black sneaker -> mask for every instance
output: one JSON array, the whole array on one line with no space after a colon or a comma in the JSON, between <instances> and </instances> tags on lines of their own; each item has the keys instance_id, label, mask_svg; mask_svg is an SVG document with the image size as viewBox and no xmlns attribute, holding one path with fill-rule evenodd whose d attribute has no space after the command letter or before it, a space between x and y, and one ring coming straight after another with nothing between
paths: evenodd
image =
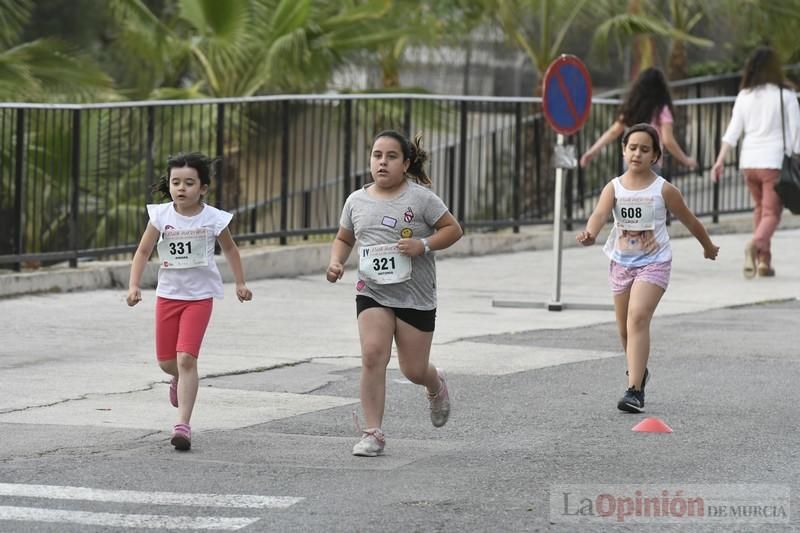
<instances>
[{"instance_id":1,"label":"black sneaker","mask_svg":"<svg viewBox=\"0 0 800 533\"><path fill-rule=\"evenodd\" d=\"M640 387L642 395L642 405L644 402L645 386L649 381L651 376L649 372L648 368L646 368L645 371L643 378L643 382ZM626 376L630 375L629 374L627 370L626 372Z\"/></svg>"},{"instance_id":2,"label":"black sneaker","mask_svg":"<svg viewBox=\"0 0 800 533\"><path fill-rule=\"evenodd\" d=\"M636 391L633 387L629 387L626 391L624 395L619 401L617 406L619 410L634 413L642 413L644 410L644 395L643 391Z\"/></svg>"}]
</instances>

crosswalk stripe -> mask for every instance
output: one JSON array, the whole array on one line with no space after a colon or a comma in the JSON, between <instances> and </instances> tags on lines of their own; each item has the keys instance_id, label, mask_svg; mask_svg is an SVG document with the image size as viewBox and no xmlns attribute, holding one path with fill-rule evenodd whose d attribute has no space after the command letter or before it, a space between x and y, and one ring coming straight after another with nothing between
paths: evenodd
<instances>
[{"instance_id":1,"label":"crosswalk stripe","mask_svg":"<svg viewBox=\"0 0 800 533\"><path fill-rule=\"evenodd\" d=\"M0 520L45 522L54 523L69 523L94 526L153 529L158 528L173 530L181 529L198 530L237 530L257 522L260 518L230 517L204 517L128 514L59 510L25 507L0 506Z\"/></svg>"},{"instance_id":2,"label":"crosswalk stripe","mask_svg":"<svg viewBox=\"0 0 800 533\"><path fill-rule=\"evenodd\" d=\"M135 491L127 490L106 490L81 487L37 485L0 483L0 495L54 499L146 504L241 508L287 508L305 498L299 497L251 495L241 494L215 494Z\"/></svg>"}]
</instances>

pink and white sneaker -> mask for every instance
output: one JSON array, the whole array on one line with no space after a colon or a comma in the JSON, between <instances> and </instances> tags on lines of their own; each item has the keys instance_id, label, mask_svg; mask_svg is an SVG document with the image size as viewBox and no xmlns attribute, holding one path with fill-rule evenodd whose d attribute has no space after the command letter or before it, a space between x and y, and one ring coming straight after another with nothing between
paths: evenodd
<instances>
[{"instance_id":1,"label":"pink and white sneaker","mask_svg":"<svg viewBox=\"0 0 800 533\"><path fill-rule=\"evenodd\" d=\"M352 452L353 456L374 457L380 455L382 455L385 447L385 438L384 434L380 428L374 428L372 429L366 429L362 430L362 437L360 441L354 445Z\"/></svg>"},{"instance_id":2,"label":"pink and white sneaker","mask_svg":"<svg viewBox=\"0 0 800 533\"><path fill-rule=\"evenodd\" d=\"M179 423L174 426L171 440L171 444L175 447L176 450L185 451L191 449L191 429L189 424Z\"/></svg>"}]
</instances>

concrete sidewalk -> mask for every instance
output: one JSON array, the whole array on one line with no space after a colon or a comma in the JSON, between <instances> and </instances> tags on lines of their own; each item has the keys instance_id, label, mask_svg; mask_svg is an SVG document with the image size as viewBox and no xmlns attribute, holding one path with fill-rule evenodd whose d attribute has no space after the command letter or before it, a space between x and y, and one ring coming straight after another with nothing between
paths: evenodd
<instances>
[{"instance_id":1,"label":"concrete sidewalk","mask_svg":"<svg viewBox=\"0 0 800 533\"><path fill-rule=\"evenodd\" d=\"M0 298L11 297L50 292L58 293L113 288L127 288L130 266L130 260L122 261L82 261L76 269L62 264L31 271L15 272L11 270L0 270ZM290 278L323 272L327 266L330 253L330 241L319 244L303 244L283 246L246 246L240 249L248 281L275 278ZM437 252L437 258L472 257L526 251L544 251L553 249L553 227L545 226L523 226L517 234L509 230L492 233L468 233L450 249ZM707 220L703 221L711 234L749 233L752 225L750 214L727 216L715 224ZM142 286L155 288L158 265L155 255L142 276ZM794 217L786 210L779 229L800 229L800 217ZM681 238L690 233L676 220L670 228L671 238ZM578 246L574 238L578 226L573 231L564 231L563 244L564 249ZM222 256L218 256L217 261L225 282L232 282L232 277ZM351 254L349 266L355 267L355 254ZM604 234L597 241L602 242Z\"/></svg>"},{"instance_id":2,"label":"concrete sidewalk","mask_svg":"<svg viewBox=\"0 0 800 533\"><path fill-rule=\"evenodd\" d=\"M124 287L108 290L56 293L0 299L0 313L6 320L0 336L0 422L50 422L99 425L106 427L162 428L165 417L166 377L156 367L153 355L154 291L144 290L144 301L133 309L126 306ZM339 284L328 284L322 274L256 280L258 267L284 260L295 272L320 271L327 262L328 245L295 250L294 260L283 256L292 250L281 250L273 259L248 254L248 269L255 300L241 305L228 284L225 299L217 303L199 362L203 377L256 374L281 383L281 370L304 365L302 379L296 374L273 392L203 391L198 424L207 427L237 427L341 404L344 400L304 394L336 379L336 371L361 366L354 308L353 267ZM469 342L471 337L535 330L566 328L614 321L613 311L570 309L571 304L609 305L612 301L607 282L607 260L599 247L573 247L574 236L565 233L561 295L566 311L553 312L540 308L519 309L493 307L494 300L547 302L554 295L552 237L541 231L505 236L471 236L438 262L439 308L432 360L438 365L460 374L497 375L583 360L619 355L619 351L536 349ZM743 249L748 234L718 234L712 238L722 248L717 262L703 259L701 246L692 238L673 238L674 261L671 285L657 311L657 316L797 298L800 294L800 273L793 266L800 263L800 229L782 229L776 234L773 245L777 277L744 280L741 273ZM43 289L46 272L13 276L35 278ZM109 267L94 266L94 276L100 271L128 268L116 265ZM497 254L517 247L546 248ZM715 233L738 229L720 226L712 229ZM670 232L675 235L686 231L676 224ZM314 257L304 264L298 256ZM227 406L236 405L236 415Z\"/></svg>"}]
</instances>

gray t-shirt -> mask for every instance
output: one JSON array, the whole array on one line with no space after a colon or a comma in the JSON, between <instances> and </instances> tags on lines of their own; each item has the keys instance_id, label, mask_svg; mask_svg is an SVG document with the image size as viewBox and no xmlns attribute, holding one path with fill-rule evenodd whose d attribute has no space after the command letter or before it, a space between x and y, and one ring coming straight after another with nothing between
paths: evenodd
<instances>
[{"instance_id":1,"label":"gray t-shirt","mask_svg":"<svg viewBox=\"0 0 800 533\"><path fill-rule=\"evenodd\" d=\"M391 199L380 199L370 196L366 190L374 184L368 184L351 194L345 203L339 225L354 232L358 246L369 246L395 243L402 238L423 238L434 234L434 225L449 211L443 201L431 190L408 179L407 186L398 196ZM406 281L390 284L377 284L360 275L356 287L357 294L368 296L384 306L422 310L436 309L436 275L434 253L411 258L412 264L411 278Z\"/></svg>"}]
</instances>

